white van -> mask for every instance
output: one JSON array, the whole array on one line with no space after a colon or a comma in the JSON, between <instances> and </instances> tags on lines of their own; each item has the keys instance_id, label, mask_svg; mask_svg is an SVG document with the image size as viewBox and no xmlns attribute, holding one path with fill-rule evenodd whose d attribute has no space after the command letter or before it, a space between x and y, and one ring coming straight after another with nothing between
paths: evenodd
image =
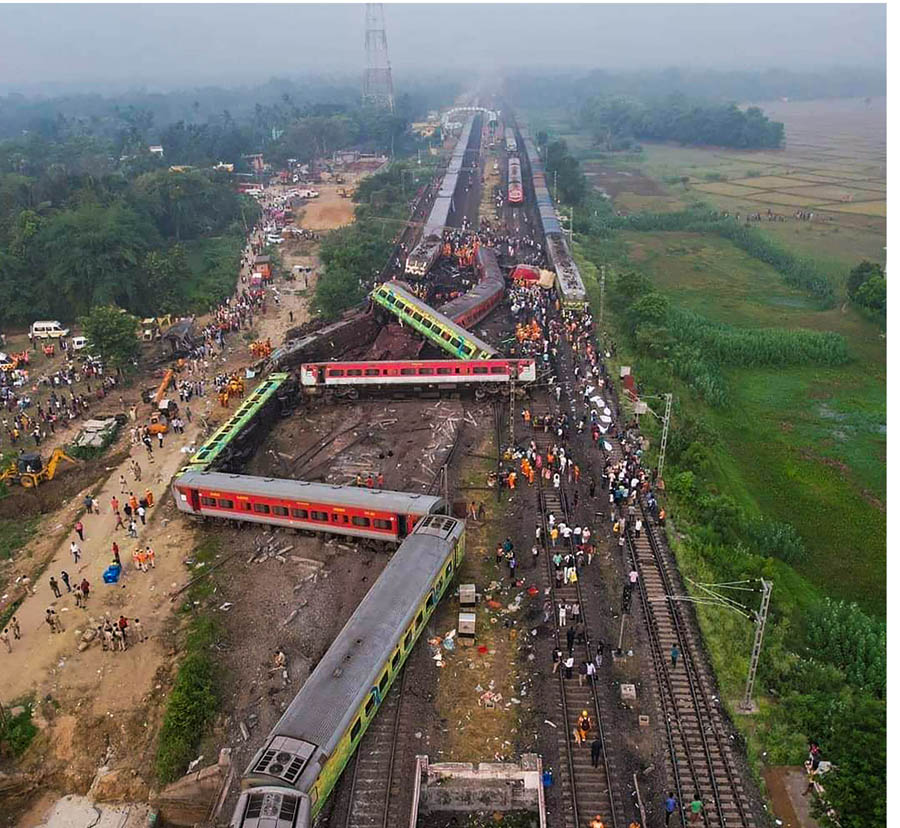
<instances>
[{"instance_id":1,"label":"white van","mask_svg":"<svg viewBox=\"0 0 900 828\"><path fill-rule=\"evenodd\" d=\"M32 324L30 331L32 336L37 339L56 338L64 337L69 335L69 328L63 328L60 321L37 321Z\"/></svg>"},{"instance_id":2,"label":"white van","mask_svg":"<svg viewBox=\"0 0 900 828\"><path fill-rule=\"evenodd\" d=\"M74 336L71 341L71 346L72 350L77 351L81 350L85 348L87 344L87 338L84 336Z\"/></svg>"}]
</instances>

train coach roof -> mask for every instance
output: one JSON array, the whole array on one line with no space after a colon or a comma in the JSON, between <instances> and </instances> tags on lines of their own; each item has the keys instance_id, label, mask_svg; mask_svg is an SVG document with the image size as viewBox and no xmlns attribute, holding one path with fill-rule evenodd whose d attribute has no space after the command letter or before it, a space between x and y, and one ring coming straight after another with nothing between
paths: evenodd
<instances>
[{"instance_id":1,"label":"train coach roof","mask_svg":"<svg viewBox=\"0 0 900 828\"><path fill-rule=\"evenodd\" d=\"M458 337L473 344L481 350L490 354L497 354L497 349L455 323L452 319L423 302L409 292L409 286L398 280L393 280L376 287L372 294L377 293L381 287L386 288L388 292L402 299L409 306L414 308L428 316L439 321L444 327Z\"/></svg>"},{"instance_id":2,"label":"train coach roof","mask_svg":"<svg viewBox=\"0 0 900 828\"><path fill-rule=\"evenodd\" d=\"M400 513L428 514L445 505L442 498L429 495L381 490L364 487L332 485L302 481L223 473L187 471L176 479L176 485L226 493L263 496L272 498L330 504L340 506Z\"/></svg>"},{"instance_id":3,"label":"train coach roof","mask_svg":"<svg viewBox=\"0 0 900 828\"><path fill-rule=\"evenodd\" d=\"M315 744L326 753L330 752L377 680L383 664L412 621L431 584L441 571L451 551L453 540L462 533L462 521L436 517L422 525L404 541L345 625L272 731L273 736L288 736Z\"/></svg>"}]
</instances>

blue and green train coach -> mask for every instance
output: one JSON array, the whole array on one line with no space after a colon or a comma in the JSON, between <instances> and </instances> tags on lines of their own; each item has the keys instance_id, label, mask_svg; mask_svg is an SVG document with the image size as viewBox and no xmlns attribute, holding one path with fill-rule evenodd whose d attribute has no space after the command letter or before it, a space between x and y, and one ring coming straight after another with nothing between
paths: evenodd
<instances>
[{"instance_id":1,"label":"blue and green train coach","mask_svg":"<svg viewBox=\"0 0 900 828\"><path fill-rule=\"evenodd\" d=\"M465 522L441 515L427 515L420 520L412 534L403 542L253 758L242 777L242 791L230 824L232 828L309 828L353 754L441 597L448 589L465 553Z\"/></svg>"}]
</instances>

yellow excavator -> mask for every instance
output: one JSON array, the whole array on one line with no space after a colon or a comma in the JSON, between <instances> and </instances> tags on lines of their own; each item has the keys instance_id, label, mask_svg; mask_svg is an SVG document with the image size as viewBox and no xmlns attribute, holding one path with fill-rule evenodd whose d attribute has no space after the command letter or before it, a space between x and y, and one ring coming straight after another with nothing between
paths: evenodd
<instances>
[{"instance_id":1,"label":"yellow excavator","mask_svg":"<svg viewBox=\"0 0 900 828\"><path fill-rule=\"evenodd\" d=\"M68 455L60 448L55 448L45 466L39 454L31 453L24 453L15 458L9 466L0 473L0 482L11 482L18 483L24 488L33 488L46 481L54 479L59 462L63 459L76 465L78 461Z\"/></svg>"}]
</instances>

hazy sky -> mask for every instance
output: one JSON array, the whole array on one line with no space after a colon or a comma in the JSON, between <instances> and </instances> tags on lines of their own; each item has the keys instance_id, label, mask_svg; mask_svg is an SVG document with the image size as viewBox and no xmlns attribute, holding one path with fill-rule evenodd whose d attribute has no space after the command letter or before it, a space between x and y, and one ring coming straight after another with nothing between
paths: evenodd
<instances>
[{"instance_id":1,"label":"hazy sky","mask_svg":"<svg viewBox=\"0 0 900 828\"><path fill-rule=\"evenodd\" d=\"M385 12L390 61L399 70L477 63L482 70L511 65L596 67L610 69L681 65L744 68L786 67L799 69L838 64L882 67L886 60L886 13L884 5L774 4L768 5L467 5L385 4ZM289 76L315 70L357 73L363 69L364 5L154 5L0 5L4 43L0 55L0 87L26 89L45 82L143 83L164 87L263 80L273 75Z\"/></svg>"}]
</instances>

